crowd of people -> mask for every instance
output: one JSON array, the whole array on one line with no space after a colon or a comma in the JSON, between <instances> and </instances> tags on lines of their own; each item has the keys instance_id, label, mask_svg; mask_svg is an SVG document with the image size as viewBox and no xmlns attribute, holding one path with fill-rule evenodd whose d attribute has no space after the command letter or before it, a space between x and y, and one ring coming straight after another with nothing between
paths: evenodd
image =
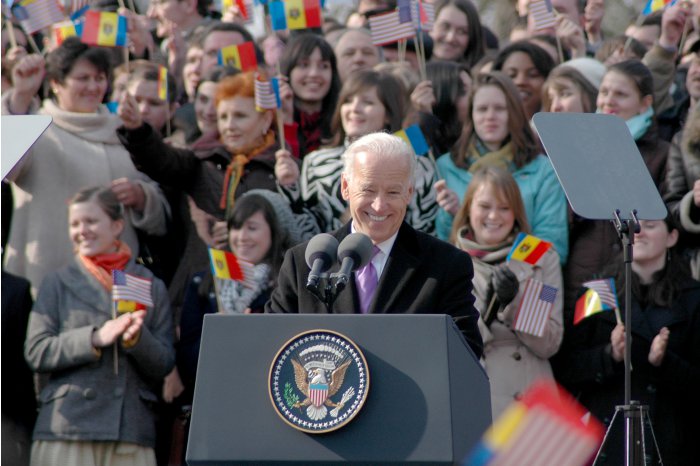
<instances>
[{"instance_id":1,"label":"crowd of people","mask_svg":"<svg viewBox=\"0 0 700 466\"><path fill-rule=\"evenodd\" d=\"M553 20L545 26L528 11L533 0L430 0L435 18L402 43L375 45L370 17L397 10L396 0L325 0L320 28L272 30L266 5L231 2L227 8L209 0L137 0L127 8L121 0L65 2L66 15L86 2L93 10L117 12L128 20L128 47L87 46L78 36L57 40L49 28L30 35L9 14L2 28L2 115L50 115L53 123L3 181L2 362L2 460L14 465L184 465L187 423L191 411L204 315L211 313L325 312L325 307L299 285L308 272L304 260L305 242L321 232L341 238L358 231L367 234L376 247L369 266L375 282L365 302L364 278L357 275L336 306L337 312L450 313L489 376L494 419L535 380L556 381L570 391L592 414L607 425L623 400L625 325L632 326L633 398L648 406L664 465L694 465L700 374L700 0L678 1L649 14L641 14L645 4L612 0L551 0ZM537 112L610 114L624 120L631 136L669 213L664 220L643 220L634 238L631 323L620 321L613 312L599 312L574 325L576 306L590 280L612 278L621 309L625 307L622 243L612 222L586 219L573 212L531 120ZM540 336L515 329L515 321L529 282L535 280L557 290ZM113 277L122 271L149 280L152 300L145 309L112 313ZM252 266L246 283L213 277L208 249L227 250ZM523 233L553 245L534 264L509 259L509 253ZM218 58L223 47L252 43L257 66L243 71ZM279 102L276 109L261 108L256 100L256 81L278 77ZM430 150L417 156L394 133L415 124L421 130ZM608 464L620 465L622 422L617 421L601 459Z\"/></svg>"}]
</instances>

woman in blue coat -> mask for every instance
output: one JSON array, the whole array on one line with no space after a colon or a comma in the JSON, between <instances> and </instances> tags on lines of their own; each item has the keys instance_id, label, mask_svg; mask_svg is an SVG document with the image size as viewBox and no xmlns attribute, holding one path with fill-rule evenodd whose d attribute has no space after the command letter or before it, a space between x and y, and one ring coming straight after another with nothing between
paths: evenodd
<instances>
[{"instance_id":1,"label":"woman in blue coat","mask_svg":"<svg viewBox=\"0 0 700 466\"><path fill-rule=\"evenodd\" d=\"M529 223L535 236L553 243L563 264L566 260L568 248L567 209L566 198L547 157L542 155L539 143L529 124L517 90L511 80L499 71L477 76L469 99L468 113L472 117L466 121L462 135L451 152L443 155L437 161L439 175L444 179L436 183L438 202L442 208L438 213L436 224L438 237L448 240L453 221L473 174L484 167L495 166L506 169L513 175L520 189Z\"/></svg>"}]
</instances>

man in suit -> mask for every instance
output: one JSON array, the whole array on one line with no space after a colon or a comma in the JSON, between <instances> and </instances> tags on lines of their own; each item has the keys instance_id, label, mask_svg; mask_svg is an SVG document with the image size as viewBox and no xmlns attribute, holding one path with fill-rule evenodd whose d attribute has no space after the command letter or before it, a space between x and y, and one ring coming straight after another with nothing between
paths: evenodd
<instances>
[{"instance_id":1,"label":"man in suit","mask_svg":"<svg viewBox=\"0 0 700 466\"><path fill-rule=\"evenodd\" d=\"M373 133L359 139L349 146L344 155L344 168L341 177L341 194L350 206L351 221L332 234L340 241L352 232L359 232L369 236L375 246L372 259L368 265L354 272L348 287L340 293L333 307L333 313L374 313L447 314L452 316L477 357L481 356L483 345L477 325L479 315L475 308L472 290L473 267L469 255L450 245L424 233L415 230L404 221L406 210L413 194L415 157L412 151L400 138L383 133ZM328 313L326 306L305 288L309 272L305 259L306 242L287 251L278 279L278 284L266 306L266 312L281 313ZM340 266L336 263L330 272L337 271ZM368 278L375 280L373 285L367 286Z\"/></svg>"}]
</instances>

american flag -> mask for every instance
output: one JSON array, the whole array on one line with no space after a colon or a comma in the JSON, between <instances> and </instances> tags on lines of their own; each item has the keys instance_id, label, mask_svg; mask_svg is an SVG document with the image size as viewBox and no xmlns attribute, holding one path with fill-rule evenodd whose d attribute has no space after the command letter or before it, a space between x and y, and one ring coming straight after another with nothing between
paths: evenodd
<instances>
[{"instance_id":1,"label":"american flag","mask_svg":"<svg viewBox=\"0 0 700 466\"><path fill-rule=\"evenodd\" d=\"M432 30L435 18L435 12L433 3L428 3L422 0L412 0L411 4L414 27L418 30L422 30L429 33Z\"/></svg>"},{"instance_id":2,"label":"american flag","mask_svg":"<svg viewBox=\"0 0 700 466\"><path fill-rule=\"evenodd\" d=\"M412 20L411 0L398 0L397 5L398 15L400 23L404 23L411 22Z\"/></svg>"},{"instance_id":3,"label":"american flag","mask_svg":"<svg viewBox=\"0 0 700 466\"><path fill-rule=\"evenodd\" d=\"M556 17L550 0L533 0L529 6L529 13L533 19L534 27L536 31L556 26Z\"/></svg>"},{"instance_id":4,"label":"american flag","mask_svg":"<svg viewBox=\"0 0 700 466\"><path fill-rule=\"evenodd\" d=\"M268 81L264 81L257 79L255 81L255 85L254 89L255 93L255 103L257 108L262 109L276 109L281 107L281 102L279 92L279 83L277 78L272 78Z\"/></svg>"},{"instance_id":5,"label":"american flag","mask_svg":"<svg viewBox=\"0 0 700 466\"><path fill-rule=\"evenodd\" d=\"M599 296L601 303L609 306L614 309L619 307L616 294L616 290L614 281L611 277L606 279L602 279L594 280L583 283L584 287L594 290Z\"/></svg>"},{"instance_id":6,"label":"american flag","mask_svg":"<svg viewBox=\"0 0 700 466\"><path fill-rule=\"evenodd\" d=\"M117 270L113 270L113 278L112 301L134 301L150 307L154 306L151 296L151 286L152 280L146 279Z\"/></svg>"},{"instance_id":7,"label":"american flag","mask_svg":"<svg viewBox=\"0 0 700 466\"><path fill-rule=\"evenodd\" d=\"M12 12L16 19L19 20L22 27L26 33L31 34L59 22L64 20L64 16L62 13L56 0L23 0L17 4L12 8Z\"/></svg>"},{"instance_id":8,"label":"american flag","mask_svg":"<svg viewBox=\"0 0 700 466\"><path fill-rule=\"evenodd\" d=\"M568 394L549 381L538 381L525 391L522 397L512 403L486 432L479 443L462 464L466 466L519 466L526 465L549 466L583 466L589 463L593 454L603 438L604 428L597 420L592 419L585 423L581 420L587 411Z\"/></svg>"},{"instance_id":9,"label":"american flag","mask_svg":"<svg viewBox=\"0 0 700 466\"><path fill-rule=\"evenodd\" d=\"M542 337L558 291L557 289L531 278L526 282L524 294L514 320L513 329L539 337Z\"/></svg>"},{"instance_id":10,"label":"american flag","mask_svg":"<svg viewBox=\"0 0 700 466\"><path fill-rule=\"evenodd\" d=\"M378 46L384 45L396 42L400 40L411 38L415 35L415 31L412 22L401 23L399 19L399 13L396 11L372 16L370 16L369 21L373 45Z\"/></svg>"}]
</instances>

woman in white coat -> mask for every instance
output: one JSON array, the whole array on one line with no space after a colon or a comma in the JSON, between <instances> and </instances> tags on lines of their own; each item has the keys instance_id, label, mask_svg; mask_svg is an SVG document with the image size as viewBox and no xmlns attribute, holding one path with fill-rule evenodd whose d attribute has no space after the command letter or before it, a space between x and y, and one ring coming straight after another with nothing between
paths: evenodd
<instances>
[{"instance_id":1,"label":"woman in white coat","mask_svg":"<svg viewBox=\"0 0 700 466\"><path fill-rule=\"evenodd\" d=\"M490 380L493 417L495 418L534 381L543 378L553 380L552 372L548 359L557 352L563 338L562 313L562 278L558 255L552 246L534 265L520 261L506 259L518 234L530 232L519 188L511 174L501 168L487 167L474 175L465 195L465 201L454 221L451 237L453 243L471 255L474 265L473 283L477 309L481 312L479 326L484 343L483 363ZM521 303L528 279L533 279L557 289L553 307L541 336L536 336L513 329L515 316Z\"/></svg>"}]
</instances>

